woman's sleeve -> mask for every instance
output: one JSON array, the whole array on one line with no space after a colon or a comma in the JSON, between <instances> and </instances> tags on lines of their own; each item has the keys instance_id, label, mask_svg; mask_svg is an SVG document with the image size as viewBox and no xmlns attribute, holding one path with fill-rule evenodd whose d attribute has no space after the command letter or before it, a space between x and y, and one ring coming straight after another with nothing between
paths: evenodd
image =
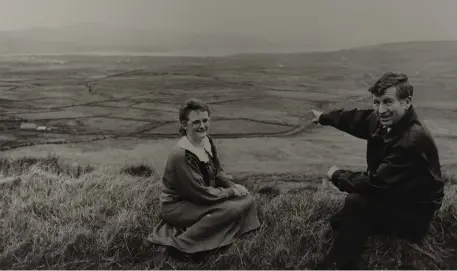
<instances>
[{"instance_id":1,"label":"woman's sleeve","mask_svg":"<svg viewBox=\"0 0 457 271\"><path fill-rule=\"evenodd\" d=\"M228 188L214 187L206 186L201 173L198 167L195 163L192 163L192 157L184 151L171 156L172 162L172 167L175 185L180 194L196 204L211 204L223 201L235 195L233 189Z\"/></svg>"},{"instance_id":2,"label":"woman's sleeve","mask_svg":"<svg viewBox=\"0 0 457 271\"><path fill-rule=\"evenodd\" d=\"M217 150L213 141L210 137L209 140L211 145L212 151L214 157L215 165L217 170L216 177L216 184L219 186L227 188L231 187L235 185L235 183L233 182L231 177L227 176L219 159L218 155Z\"/></svg>"}]
</instances>

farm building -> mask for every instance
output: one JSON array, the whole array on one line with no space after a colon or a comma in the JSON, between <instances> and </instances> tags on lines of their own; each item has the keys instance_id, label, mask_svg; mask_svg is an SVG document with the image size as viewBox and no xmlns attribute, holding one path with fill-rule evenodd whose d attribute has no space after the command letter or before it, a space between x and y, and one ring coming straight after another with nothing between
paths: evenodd
<instances>
[{"instance_id":1,"label":"farm building","mask_svg":"<svg viewBox=\"0 0 457 271\"><path fill-rule=\"evenodd\" d=\"M25 130L35 130L37 129L37 125L33 123L21 123L20 129Z\"/></svg>"}]
</instances>

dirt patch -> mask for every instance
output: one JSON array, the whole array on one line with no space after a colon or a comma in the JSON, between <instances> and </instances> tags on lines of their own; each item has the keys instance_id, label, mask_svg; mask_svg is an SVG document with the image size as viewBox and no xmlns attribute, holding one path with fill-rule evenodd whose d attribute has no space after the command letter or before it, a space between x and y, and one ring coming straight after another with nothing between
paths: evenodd
<instances>
[{"instance_id":1,"label":"dirt patch","mask_svg":"<svg viewBox=\"0 0 457 271\"><path fill-rule=\"evenodd\" d=\"M84 131L88 132L103 133L107 133L122 134L129 133L148 123L143 121L127 120L110 118L98 117L94 117L92 118L87 118L80 120Z\"/></svg>"},{"instance_id":2,"label":"dirt patch","mask_svg":"<svg viewBox=\"0 0 457 271\"><path fill-rule=\"evenodd\" d=\"M141 109L155 111L160 111L167 112L176 113L176 117L177 116L179 109L179 107L174 105L160 103L148 102L142 102L133 106L132 108L137 109Z\"/></svg>"},{"instance_id":3,"label":"dirt patch","mask_svg":"<svg viewBox=\"0 0 457 271\"><path fill-rule=\"evenodd\" d=\"M58 119L79 118L91 117L94 114L90 112L72 111L68 110L63 110L61 111L57 110L55 111L40 112L22 113L16 114L17 117L33 121L34 120L51 120Z\"/></svg>"},{"instance_id":4,"label":"dirt patch","mask_svg":"<svg viewBox=\"0 0 457 271\"><path fill-rule=\"evenodd\" d=\"M282 123L286 125L301 125L301 114L288 113L285 109L283 109L276 107L272 107L268 109L262 109L254 107L247 105L240 105L236 102L232 103L226 104L217 104L211 105L212 111L212 117L217 118L244 118L253 119L261 121L271 122Z\"/></svg>"},{"instance_id":5,"label":"dirt patch","mask_svg":"<svg viewBox=\"0 0 457 271\"><path fill-rule=\"evenodd\" d=\"M262 135L273 134L285 132L292 129L293 127L284 125L280 125L272 123L261 122L252 120L240 119L227 119L223 120L213 120L211 123L211 135L249 135L253 134ZM153 134L174 135L178 135L178 123L172 122L159 127L150 131L144 134Z\"/></svg>"},{"instance_id":6,"label":"dirt patch","mask_svg":"<svg viewBox=\"0 0 457 271\"><path fill-rule=\"evenodd\" d=\"M114 117L120 119L127 119L131 120L132 119L142 121L149 121L153 122L166 121L173 121L177 119L177 114L173 112L168 112L162 111L135 109L130 108L123 111L125 112L112 114L111 117Z\"/></svg>"},{"instance_id":7,"label":"dirt patch","mask_svg":"<svg viewBox=\"0 0 457 271\"><path fill-rule=\"evenodd\" d=\"M108 101L98 104L98 106L102 106L117 107L122 108L131 107L136 103L133 101L124 100L120 101Z\"/></svg>"},{"instance_id":8,"label":"dirt patch","mask_svg":"<svg viewBox=\"0 0 457 271\"><path fill-rule=\"evenodd\" d=\"M76 103L76 100L72 98L68 97L61 97L57 95L51 98L45 97L26 100L22 102L23 104L34 108L35 109L47 109L56 107L60 107L72 105L74 103Z\"/></svg>"},{"instance_id":9,"label":"dirt patch","mask_svg":"<svg viewBox=\"0 0 457 271\"><path fill-rule=\"evenodd\" d=\"M9 131L4 133L4 138L0 142L0 150L3 151L23 147L31 146L35 145L52 144L61 144L73 142L81 142L93 140L98 135L83 135L66 130L61 133L53 132L55 133L48 133L36 131Z\"/></svg>"},{"instance_id":10,"label":"dirt patch","mask_svg":"<svg viewBox=\"0 0 457 271\"><path fill-rule=\"evenodd\" d=\"M428 118L423 120L425 124L430 131L433 136L440 137L444 137L457 136L457 128L455 124L455 121L450 120L436 119Z\"/></svg>"},{"instance_id":11,"label":"dirt patch","mask_svg":"<svg viewBox=\"0 0 457 271\"><path fill-rule=\"evenodd\" d=\"M121 173L126 174L137 177L149 177L153 175L155 173L153 168L152 167L148 165L143 164L141 165L136 165L125 167L121 169Z\"/></svg>"},{"instance_id":12,"label":"dirt patch","mask_svg":"<svg viewBox=\"0 0 457 271\"><path fill-rule=\"evenodd\" d=\"M98 104L91 104L84 106L85 105L80 106L76 106L67 108L64 109L67 111L72 111L81 112L86 114L90 114L96 116L103 115L120 114L124 112L128 111L128 108L116 108L108 107L98 106Z\"/></svg>"}]
</instances>

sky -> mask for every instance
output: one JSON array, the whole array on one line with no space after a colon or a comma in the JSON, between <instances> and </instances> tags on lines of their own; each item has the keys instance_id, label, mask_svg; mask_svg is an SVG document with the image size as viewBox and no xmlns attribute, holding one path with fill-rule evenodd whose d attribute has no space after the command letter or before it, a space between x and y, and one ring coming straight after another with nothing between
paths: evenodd
<instances>
[{"instance_id":1,"label":"sky","mask_svg":"<svg viewBox=\"0 0 457 271\"><path fill-rule=\"evenodd\" d=\"M110 25L131 27L156 31L176 33L189 32L195 33L208 32L228 33L251 36L289 44L307 44L326 47L343 48L391 42L426 40L457 40L457 18L454 14L457 9L457 0L298 0L0 0L0 31L24 29L38 27L59 27L65 25L88 22L96 22Z\"/></svg>"}]
</instances>

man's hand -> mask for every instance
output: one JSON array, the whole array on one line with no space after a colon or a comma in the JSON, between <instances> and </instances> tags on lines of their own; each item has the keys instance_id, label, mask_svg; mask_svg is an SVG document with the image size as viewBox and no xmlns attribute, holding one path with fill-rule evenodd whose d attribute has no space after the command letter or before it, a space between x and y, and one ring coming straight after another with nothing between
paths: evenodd
<instances>
[{"instance_id":1,"label":"man's hand","mask_svg":"<svg viewBox=\"0 0 457 271\"><path fill-rule=\"evenodd\" d=\"M235 184L234 187L234 188L238 190L242 196L247 195L249 195L250 194L247 188L239 184Z\"/></svg>"},{"instance_id":2,"label":"man's hand","mask_svg":"<svg viewBox=\"0 0 457 271\"><path fill-rule=\"evenodd\" d=\"M312 121L315 124L319 124L319 119L320 115L324 112L313 110L311 110L314 117Z\"/></svg>"},{"instance_id":3,"label":"man's hand","mask_svg":"<svg viewBox=\"0 0 457 271\"><path fill-rule=\"evenodd\" d=\"M330 186L328 178L323 178L322 181L321 187L322 189L326 189L330 188Z\"/></svg>"},{"instance_id":4,"label":"man's hand","mask_svg":"<svg viewBox=\"0 0 457 271\"><path fill-rule=\"evenodd\" d=\"M338 190L338 188L331 182L330 182L328 178L323 178L322 177L321 188L325 190L329 189Z\"/></svg>"},{"instance_id":5,"label":"man's hand","mask_svg":"<svg viewBox=\"0 0 457 271\"><path fill-rule=\"evenodd\" d=\"M328 171L327 174L328 179L331 180L332 178L333 173L338 170L339 170L339 168L333 165Z\"/></svg>"},{"instance_id":6,"label":"man's hand","mask_svg":"<svg viewBox=\"0 0 457 271\"><path fill-rule=\"evenodd\" d=\"M222 176L227 179L231 181L233 181L233 176L225 173L225 171Z\"/></svg>"}]
</instances>

